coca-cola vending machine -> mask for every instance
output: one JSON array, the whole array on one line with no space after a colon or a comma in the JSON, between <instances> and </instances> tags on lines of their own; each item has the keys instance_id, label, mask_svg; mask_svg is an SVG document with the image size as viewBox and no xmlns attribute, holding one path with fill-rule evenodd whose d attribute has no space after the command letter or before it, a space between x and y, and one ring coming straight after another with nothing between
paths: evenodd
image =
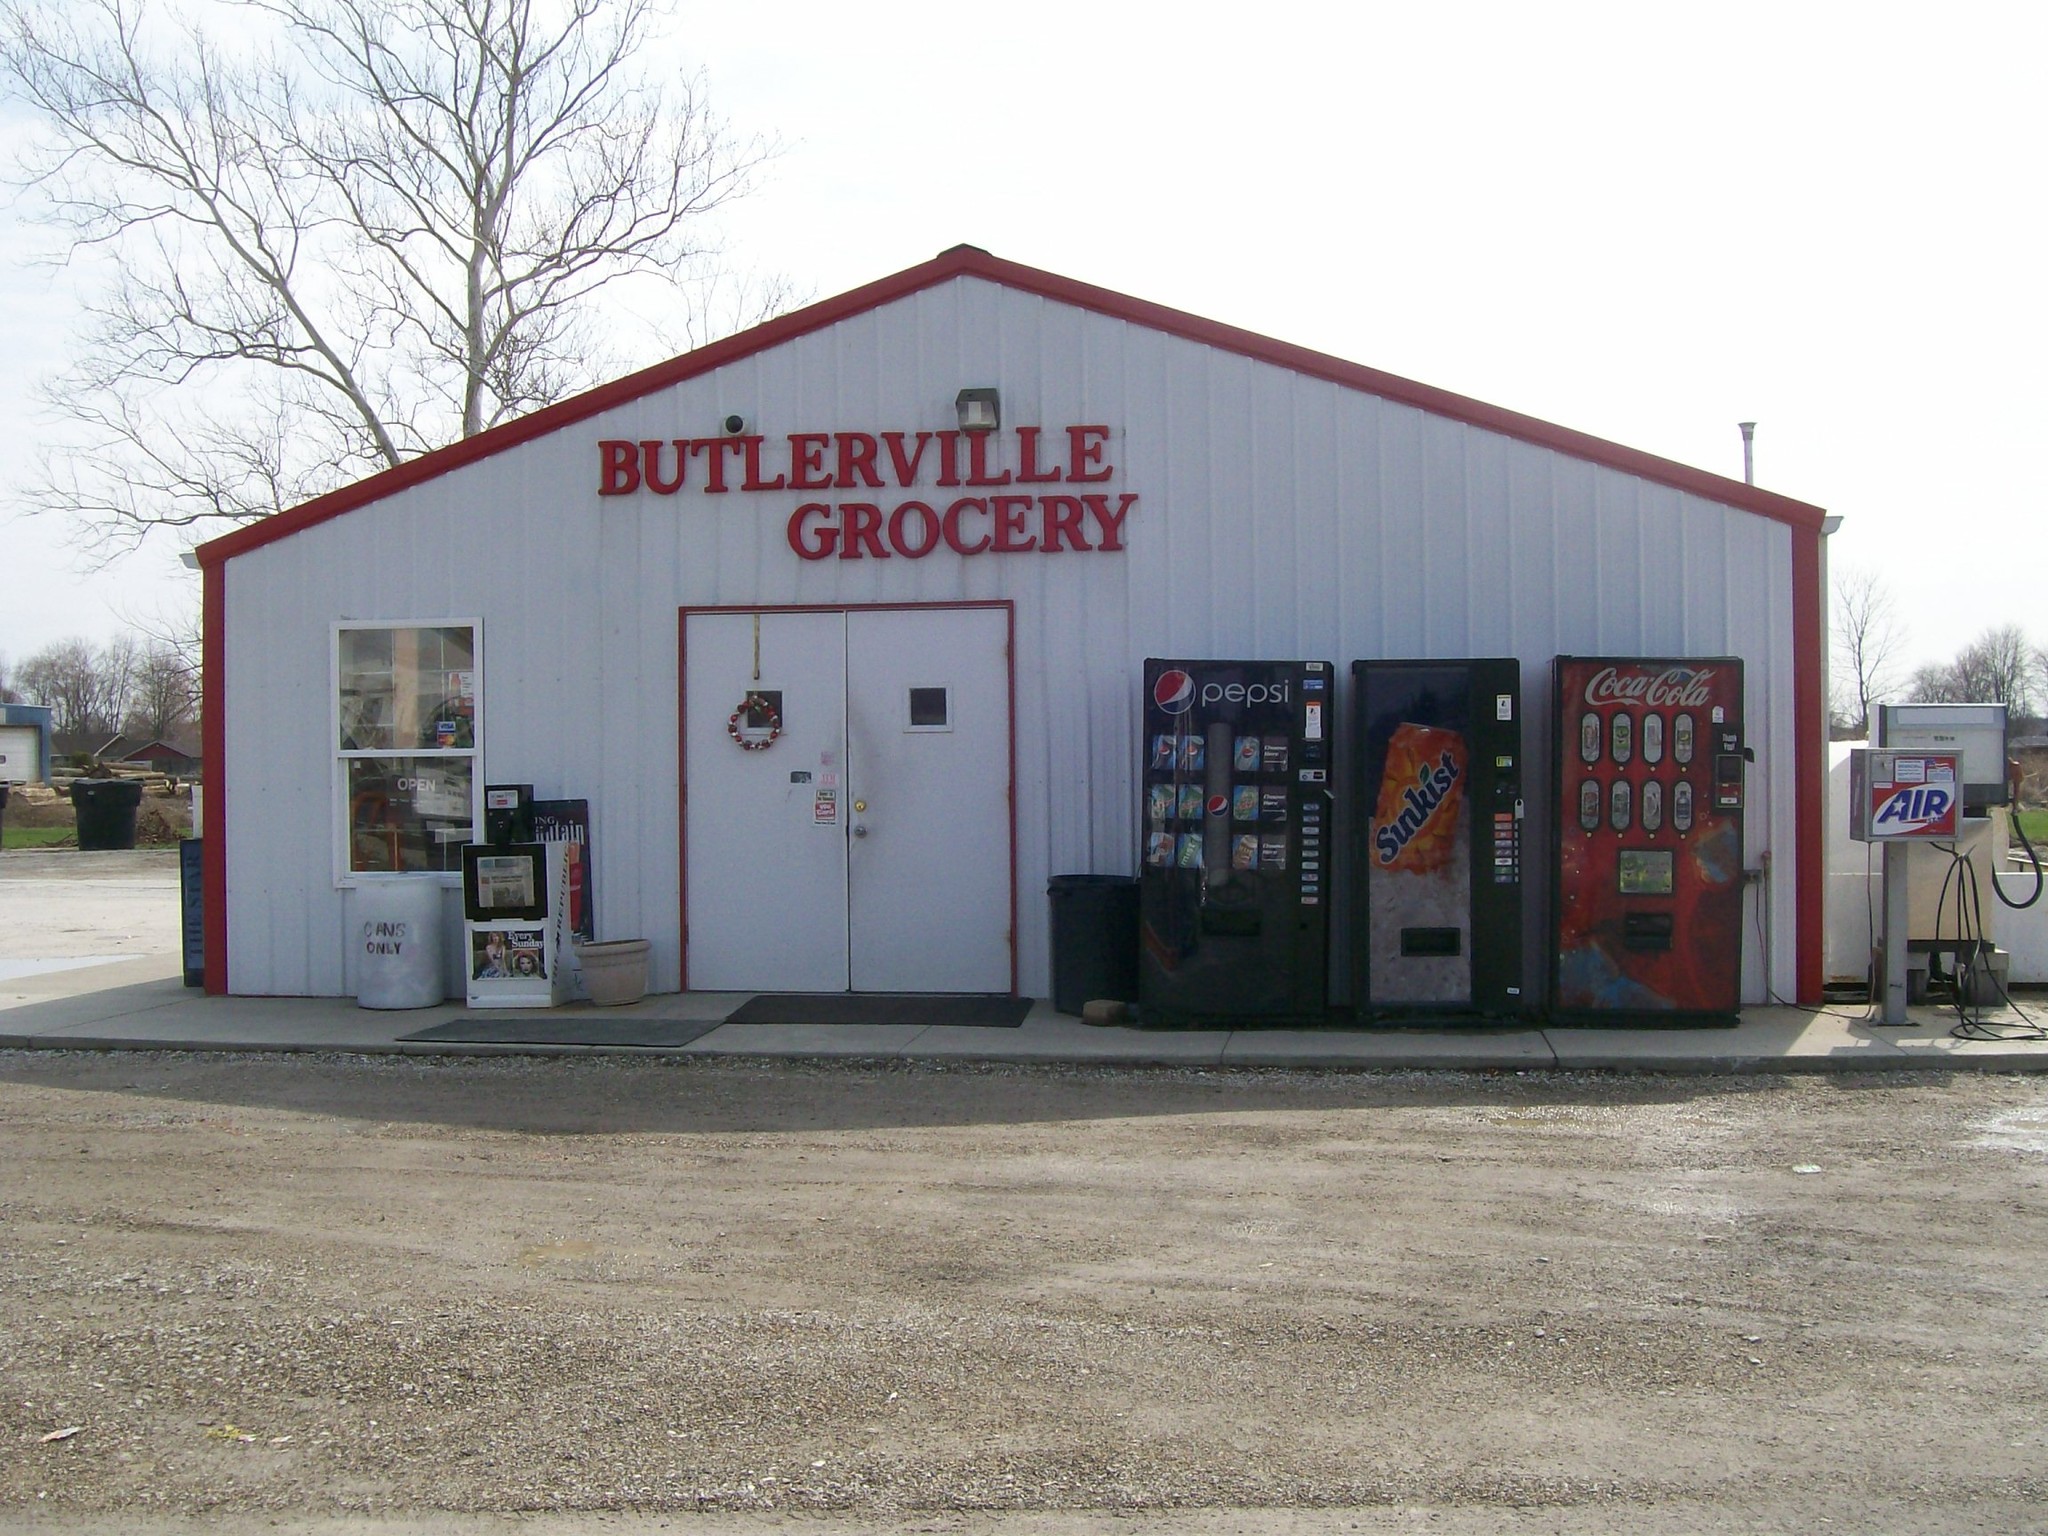
<instances>
[{"instance_id":1,"label":"coca-cola vending machine","mask_svg":"<svg viewBox=\"0 0 2048 1536\"><path fill-rule=\"evenodd\" d=\"M1523 984L1521 830L1523 822L1520 663L1513 658L1353 662L1351 931L1356 990L1361 1010L1378 1017L1513 1014L1527 1007Z\"/></svg>"},{"instance_id":2,"label":"coca-cola vending machine","mask_svg":"<svg viewBox=\"0 0 2048 1536\"><path fill-rule=\"evenodd\" d=\"M1140 1004L1147 1024L1323 1024L1327 1022L1328 906L1333 861L1330 782L1335 724L1335 677L1328 662L1186 661L1147 659L1144 670L1145 699L1140 852Z\"/></svg>"},{"instance_id":3,"label":"coca-cola vending machine","mask_svg":"<svg viewBox=\"0 0 2048 1536\"><path fill-rule=\"evenodd\" d=\"M1732 1021L1740 1006L1743 927L1743 810L1745 777L1742 662L1732 658L1594 658L1558 656L1553 663L1553 846L1551 1004L1553 1014L1596 1021L1633 1016Z\"/></svg>"}]
</instances>

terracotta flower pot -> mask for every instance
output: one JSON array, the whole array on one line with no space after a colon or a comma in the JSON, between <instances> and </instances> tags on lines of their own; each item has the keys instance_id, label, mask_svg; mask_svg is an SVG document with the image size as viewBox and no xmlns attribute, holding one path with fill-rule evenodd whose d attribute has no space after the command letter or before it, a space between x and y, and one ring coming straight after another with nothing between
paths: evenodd
<instances>
[{"instance_id":1,"label":"terracotta flower pot","mask_svg":"<svg viewBox=\"0 0 2048 1536\"><path fill-rule=\"evenodd\" d=\"M584 985L592 1003L597 1006L619 1006L637 1002L645 995L647 988L649 942L643 938L586 943L578 946Z\"/></svg>"}]
</instances>

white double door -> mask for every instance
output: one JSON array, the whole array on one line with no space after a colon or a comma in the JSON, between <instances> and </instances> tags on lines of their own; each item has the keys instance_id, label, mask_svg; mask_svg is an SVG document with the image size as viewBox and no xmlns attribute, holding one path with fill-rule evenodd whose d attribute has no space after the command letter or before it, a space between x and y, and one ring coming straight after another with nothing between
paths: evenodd
<instances>
[{"instance_id":1,"label":"white double door","mask_svg":"<svg viewBox=\"0 0 2048 1536\"><path fill-rule=\"evenodd\" d=\"M1012 990L1011 725L1008 609L935 607L879 610L687 613L683 630L686 941L689 987L705 990L1007 993ZM750 695L774 708L779 735L764 747L770 717L742 708Z\"/></svg>"}]
</instances>

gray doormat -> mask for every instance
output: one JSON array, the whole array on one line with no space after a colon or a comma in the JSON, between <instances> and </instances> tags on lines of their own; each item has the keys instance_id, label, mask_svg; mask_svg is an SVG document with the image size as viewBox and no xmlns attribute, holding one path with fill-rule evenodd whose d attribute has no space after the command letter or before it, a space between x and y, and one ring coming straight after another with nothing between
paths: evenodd
<instances>
[{"instance_id":1,"label":"gray doormat","mask_svg":"<svg viewBox=\"0 0 2048 1536\"><path fill-rule=\"evenodd\" d=\"M1030 1009L1031 999L998 995L886 994L760 994L742 1005L724 1020L726 1024L967 1026L1013 1028L1021 1025Z\"/></svg>"},{"instance_id":2,"label":"gray doormat","mask_svg":"<svg viewBox=\"0 0 2048 1536\"><path fill-rule=\"evenodd\" d=\"M598 1018L587 1016L556 1017L538 1009L531 1015L481 1016L459 1018L398 1037L406 1042L473 1043L669 1048L685 1045L719 1026L720 1020L679 1020L652 1018Z\"/></svg>"}]
</instances>

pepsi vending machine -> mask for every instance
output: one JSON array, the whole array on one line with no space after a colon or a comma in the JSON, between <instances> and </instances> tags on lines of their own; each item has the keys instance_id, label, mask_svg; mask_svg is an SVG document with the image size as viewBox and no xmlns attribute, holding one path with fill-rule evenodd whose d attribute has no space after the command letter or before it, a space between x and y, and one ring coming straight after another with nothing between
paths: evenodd
<instances>
[{"instance_id":1,"label":"pepsi vending machine","mask_svg":"<svg viewBox=\"0 0 2048 1536\"><path fill-rule=\"evenodd\" d=\"M1731 658L1661 659L1557 657L1553 663L1554 799L1551 1002L1554 1013L1598 1022L1606 1016L1649 1016L1731 1023L1739 1009L1742 960L1744 748L1742 662Z\"/></svg>"},{"instance_id":2,"label":"pepsi vending machine","mask_svg":"<svg viewBox=\"0 0 2048 1536\"><path fill-rule=\"evenodd\" d=\"M1328 900L1333 862L1330 782L1335 710L1333 669L1325 662L1182 661L1146 660L1140 876L1140 1005L1147 1024L1325 1024L1327 1012Z\"/></svg>"},{"instance_id":3,"label":"pepsi vending machine","mask_svg":"<svg viewBox=\"0 0 2048 1536\"><path fill-rule=\"evenodd\" d=\"M1353 663L1351 946L1360 1010L1380 1017L1511 1014L1526 1007L1523 973L1521 832L1523 823L1520 663L1511 658L1440 661L1359 661Z\"/></svg>"}]
</instances>

